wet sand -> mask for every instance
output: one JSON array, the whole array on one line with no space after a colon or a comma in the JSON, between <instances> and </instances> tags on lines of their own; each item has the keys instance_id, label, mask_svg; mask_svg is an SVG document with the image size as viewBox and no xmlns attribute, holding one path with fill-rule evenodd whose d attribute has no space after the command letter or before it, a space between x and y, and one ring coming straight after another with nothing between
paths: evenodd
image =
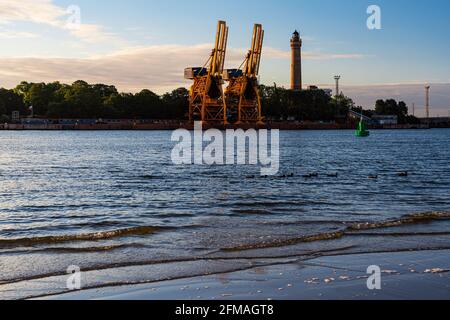
<instances>
[{"instance_id":1,"label":"wet sand","mask_svg":"<svg viewBox=\"0 0 450 320\"><path fill-rule=\"evenodd\" d=\"M305 261L292 261L281 264L258 267L241 271L174 280L132 285L82 290L59 295L48 296L40 299L61 300L80 300L95 299L118 300L266 300L342 300L374 300L381 299L398 300L427 299L450 300L450 250L436 250L434 251L420 251L361 254L321 257ZM368 290L367 285L367 268L371 265L378 265L382 271L382 290Z\"/></svg>"}]
</instances>

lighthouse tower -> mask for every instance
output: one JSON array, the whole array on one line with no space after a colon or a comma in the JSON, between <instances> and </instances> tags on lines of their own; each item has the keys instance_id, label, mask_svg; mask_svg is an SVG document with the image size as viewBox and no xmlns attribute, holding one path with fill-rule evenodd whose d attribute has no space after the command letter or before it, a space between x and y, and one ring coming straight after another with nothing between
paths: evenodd
<instances>
[{"instance_id":1,"label":"lighthouse tower","mask_svg":"<svg viewBox=\"0 0 450 320\"><path fill-rule=\"evenodd\" d=\"M291 41L291 80L291 90L302 90L302 65L301 56L302 40L298 31L295 31L292 36Z\"/></svg>"}]
</instances>

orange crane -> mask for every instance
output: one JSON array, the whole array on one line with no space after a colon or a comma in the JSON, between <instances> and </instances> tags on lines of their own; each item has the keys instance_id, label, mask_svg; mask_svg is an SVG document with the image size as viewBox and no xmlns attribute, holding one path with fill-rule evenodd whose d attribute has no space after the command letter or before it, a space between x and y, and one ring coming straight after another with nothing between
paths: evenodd
<instances>
[{"instance_id":1,"label":"orange crane","mask_svg":"<svg viewBox=\"0 0 450 320\"><path fill-rule=\"evenodd\" d=\"M262 124L263 122L261 107L261 100L258 85L258 78L261 59L264 36L264 31L261 24L255 24L254 27L251 48L247 54L245 60L238 69L229 69L224 71L224 80L230 82L225 92L226 102L229 108L229 112L228 116L229 120L238 124L243 123L257 123Z\"/></svg>"},{"instance_id":2,"label":"orange crane","mask_svg":"<svg viewBox=\"0 0 450 320\"><path fill-rule=\"evenodd\" d=\"M219 21L217 29L215 45L210 57L203 67L193 67L185 69L185 79L193 80L194 82L190 90L189 105L189 119L191 122L200 120L204 123L222 123L227 124L227 108L224 93L222 87L224 83L223 78L223 72L227 46L228 34L228 28L225 21Z\"/></svg>"}]
</instances>

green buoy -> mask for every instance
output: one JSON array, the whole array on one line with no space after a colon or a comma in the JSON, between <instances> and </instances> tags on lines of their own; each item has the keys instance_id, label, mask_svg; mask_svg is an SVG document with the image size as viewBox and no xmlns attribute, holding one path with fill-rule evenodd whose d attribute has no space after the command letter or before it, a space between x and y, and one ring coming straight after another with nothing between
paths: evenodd
<instances>
[{"instance_id":1,"label":"green buoy","mask_svg":"<svg viewBox=\"0 0 450 320\"><path fill-rule=\"evenodd\" d=\"M363 119L361 119L358 125L356 132L356 136L359 137L368 137L370 134L371 133L367 130L364 122Z\"/></svg>"}]
</instances>

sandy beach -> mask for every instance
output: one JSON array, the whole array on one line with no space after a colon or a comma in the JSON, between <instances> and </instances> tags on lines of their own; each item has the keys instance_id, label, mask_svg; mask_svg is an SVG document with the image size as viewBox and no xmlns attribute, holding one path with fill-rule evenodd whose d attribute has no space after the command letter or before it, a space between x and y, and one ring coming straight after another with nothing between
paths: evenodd
<instances>
[{"instance_id":1,"label":"sandy beach","mask_svg":"<svg viewBox=\"0 0 450 320\"><path fill-rule=\"evenodd\" d=\"M123 286L115 286L84 290L39 298L49 300L83 300L87 299L126 300L203 300L207 299L218 300L328 300L378 300L429 299L450 300L450 250L440 250L438 251L427 251L367 254L321 257L306 261L289 262L282 264L251 268L244 271L233 272L167 281ZM382 271L382 290L368 290L367 285L367 269L368 265L379 265Z\"/></svg>"}]
</instances>

